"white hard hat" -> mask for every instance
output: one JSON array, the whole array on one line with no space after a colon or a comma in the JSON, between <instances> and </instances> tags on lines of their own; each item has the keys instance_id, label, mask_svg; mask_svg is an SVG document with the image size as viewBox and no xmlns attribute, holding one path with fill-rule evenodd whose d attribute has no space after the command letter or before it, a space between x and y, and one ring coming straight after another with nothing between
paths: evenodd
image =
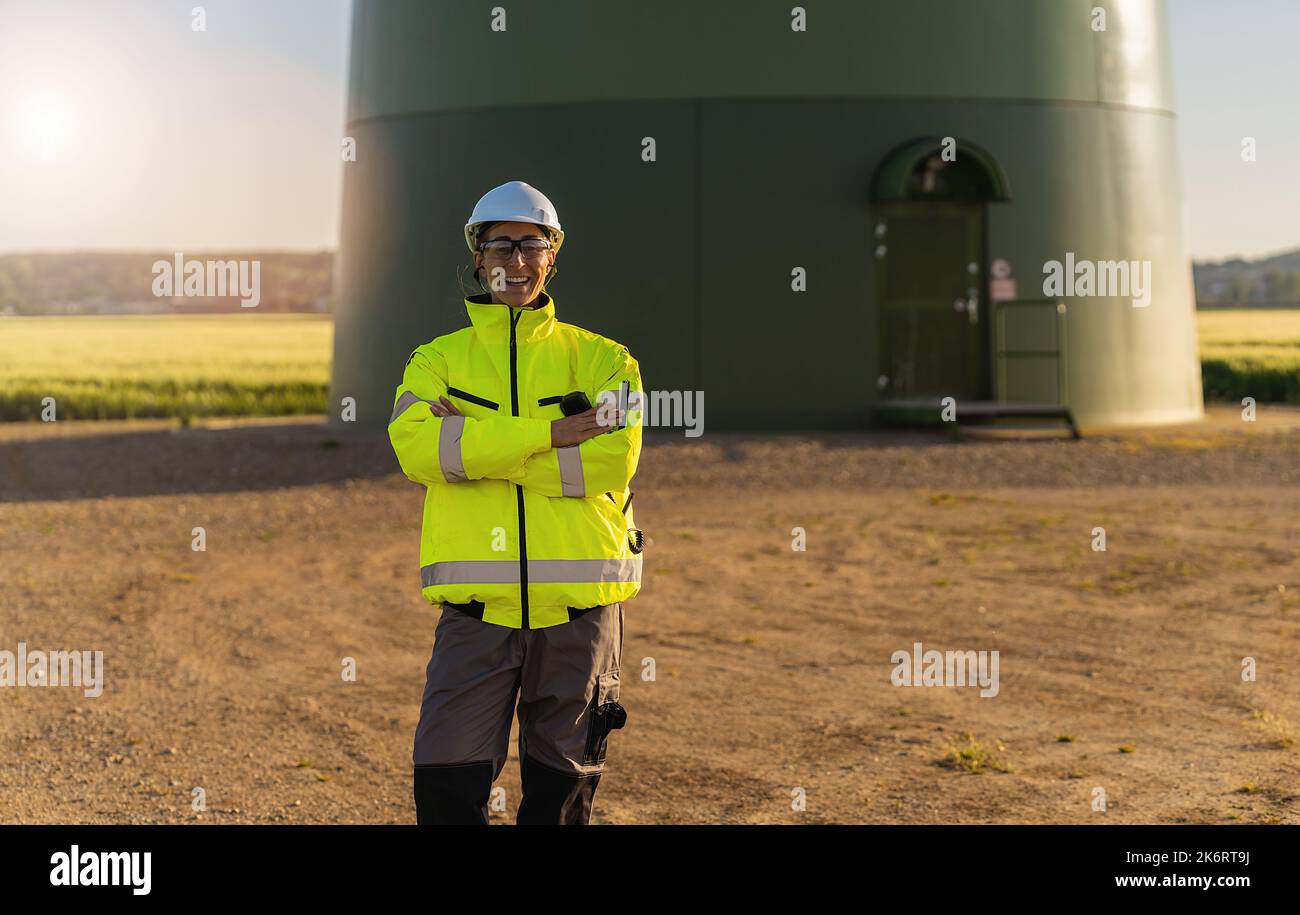
<instances>
[{"instance_id":1,"label":"white hard hat","mask_svg":"<svg viewBox=\"0 0 1300 915\"><path fill-rule=\"evenodd\" d=\"M475 245L478 226L493 222L520 222L534 224L545 228L557 253L563 241L564 236L554 207L548 198L534 187L522 181L513 180L492 189L478 201L464 229L467 244L472 252L477 250Z\"/></svg>"}]
</instances>

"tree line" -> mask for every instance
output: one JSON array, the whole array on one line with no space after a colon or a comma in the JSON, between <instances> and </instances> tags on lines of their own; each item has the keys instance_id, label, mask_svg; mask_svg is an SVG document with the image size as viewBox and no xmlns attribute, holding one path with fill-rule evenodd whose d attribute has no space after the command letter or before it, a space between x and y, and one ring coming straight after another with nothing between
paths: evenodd
<instances>
[{"instance_id":1,"label":"tree line","mask_svg":"<svg viewBox=\"0 0 1300 915\"><path fill-rule=\"evenodd\" d=\"M0 315L229 312L241 309L237 296L159 298L153 294L153 266L158 260L172 261L176 252L145 253L127 252L71 252L0 255ZM1237 259L1193 264L1194 285L1198 306L1219 306L1300 305L1300 249L1252 261ZM332 312L334 252L324 251L315 253L185 252L185 259L224 260L257 259L261 264L261 298L257 310L275 312Z\"/></svg>"},{"instance_id":2,"label":"tree line","mask_svg":"<svg viewBox=\"0 0 1300 915\"><path fill-rule=\"evenodd\" d=\"M159 297L154 294L154 265L159 261L174 262L176 252L143 253L131 252L67 252L0 255L0 315L232 312L241 310L238 296L210 297ZM261 293L258 311L283 312L330 312L334 252L324 251L315 253L184 252L184 260L259 260Z\"/></svg>"}]
</instances>

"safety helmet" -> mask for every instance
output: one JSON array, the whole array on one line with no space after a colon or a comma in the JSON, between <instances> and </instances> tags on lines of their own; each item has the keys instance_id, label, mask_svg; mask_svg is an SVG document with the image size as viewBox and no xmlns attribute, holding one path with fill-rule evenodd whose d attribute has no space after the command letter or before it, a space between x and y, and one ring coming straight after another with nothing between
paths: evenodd
<instances>
[{"instance_id":1,"label":"safety helmet","mask_svg":"<svg viewBox=\"0 0 1300 915\"><path fill-rule=\"evenodd\" d=\"M476 244L479 227L484 224L498 222L521 222L537 225L545 229L557 254L560 248L564 237L555 208L549 199L534 187L522 181L512 180L489 191L478 201L464 229L465 238L472 253L477 251Z\"/></svg>"}]
</instances>

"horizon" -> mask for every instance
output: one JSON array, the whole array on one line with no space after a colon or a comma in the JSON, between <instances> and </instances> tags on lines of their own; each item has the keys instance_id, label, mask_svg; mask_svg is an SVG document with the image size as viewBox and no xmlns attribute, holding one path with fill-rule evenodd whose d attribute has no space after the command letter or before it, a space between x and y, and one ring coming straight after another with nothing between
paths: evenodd
<instances>
[{"instance_id":1,"label":"horizon","mask_svg":"<svg viewBox=\"0 0 1300 915\"><path fill-rule=\"evenodd\" d=\"M178 254L193 254L197 255L214 254L232 255L240 253L262 255L337 255L338 247L303 249L281 247L273 248L245 248L235 247L193 248L178 247L144 248L83 247L71 249L0 250L0 257L35 256L120 255L132 255L137 256L165 254L171 256ZM1295 247L1264 253L1247 259L1240 256L1201 260L1190 256L1191 262L1199 266L1223 265L1234 262L1255 263L1277 257L1300 253L1300 242Z\"/></svg>"}]
</instances>

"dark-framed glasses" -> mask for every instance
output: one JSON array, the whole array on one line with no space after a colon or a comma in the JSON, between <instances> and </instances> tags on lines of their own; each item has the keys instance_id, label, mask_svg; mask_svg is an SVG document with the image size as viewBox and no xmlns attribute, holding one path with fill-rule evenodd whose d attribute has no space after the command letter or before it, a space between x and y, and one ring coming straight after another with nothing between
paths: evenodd
<instances>
[{"instance_id":1,"label":"dark-framed glasses","mask_svg":"<svg viewBox=\"0 0 1300 915\"><path fill-rule=\"evenodd\" d=\"M552 246L549 240L536 237L531 237L518 240L503 239L493 239L480 244L479 249L486 260L502 262L512 259L516 247L522 254L523 258L527 261L540 261L547 251L551 250Z\"/></svg>"}]
</instances>

